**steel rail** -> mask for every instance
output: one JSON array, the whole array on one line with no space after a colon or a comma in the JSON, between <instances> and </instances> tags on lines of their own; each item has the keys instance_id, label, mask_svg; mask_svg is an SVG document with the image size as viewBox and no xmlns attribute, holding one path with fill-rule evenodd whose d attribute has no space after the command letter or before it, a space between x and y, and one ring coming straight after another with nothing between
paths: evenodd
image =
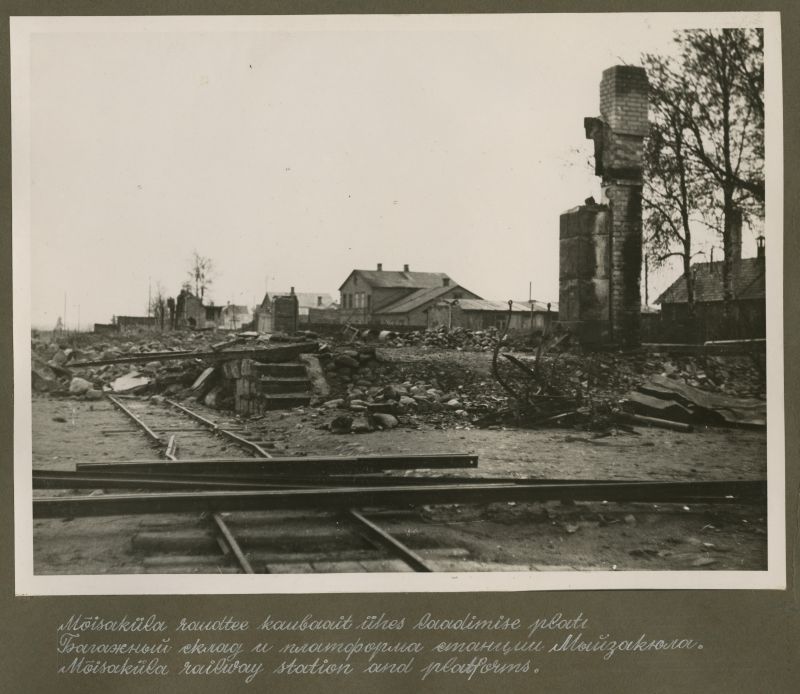
<instances>
[{"instance_id":1,"label":"steel rail","mask_svg":"<svg viewBox=\"0 0 800 694\"><path fill-rule=\"evenodd\" d=\"M242 437L230 430L222 427L216 423L189 409L179 403L169 399L165 399L165 402L212 430L216 434L218 434L250 450L262 458L271 458L270 454L259 445Z\"/></svg>"},{"instance_id":2,"label":"steel rail","mask_svg":"<svg viewBox=\"0 0 800 694\"><path fill-rule=\"evenodd\" d=\"M216 526L245 574L254 574L254 570L249 562L235 537L232 533L219 512L212 513L212 518Z\"/></svg>"},{"instance_id":3,"label":"steel rail","mask_svg":"<svg viewBox=\"0 0 800 694\"><path fill-rule=\"evenodd\" d=\"M218 512L214 512L211 517L221 534L220 542L224 554L226 547L232 552L244 573L252 574L253 570L237 542ZM148 436L156 441L162 447L163 441L137 416L113 397L109 395L111 402L128 415ZM174 433L162 451L165 458L172 463L177 462L177 445ZM159 463L163 465L168 463Z\"/></svg>"},{"instance_id":4,"label":"steel rail","mask_svg":"<svg viewBox=\"0 0 800 694\"><path fill-rule=\"evenodd\" d=\"M32 482L33 489L128 489L151 490L241 490L319 488L326 486L324 482L280 482L249 480L238 480L233 477L225 479L191 476L184 478L179 476L137 475L120 475L101 473L88 474L78 473L68 473L73 476L65 476L51 471L34 471Z\"/></svg>"},{"instance_id":5,"label":"steel rail","mask_svg":"<svg viewBox=\"0 0 800 694\"><path fill-rule=\"evenodd\" d=\"M388 549L416 571L431 571L430 567L420 557L398 540L359 513L358 509L350 509L348 513L351 519L359 525L378 546ZM167 399L167 403L192 417L197 421L211 428L215 432L227 437L242 446L249 448L262 458L271 459L271 455L258 445L228 430L224 429L207 419L174 401ZM213 517L215 522L222 531L237 559L246 572L249 565L241 550L219 514L214 512ZM474 462L477 466L477 456ZM320 487L328 486L323 483Z\"/></svg>"},{"instance_id":6,"label":"steel rail","mask_svg":"<svg viewBox=\"0 0 800 694\"><path fill-rule=\"evenodd\" d=\"M359 528L372 543L380 547L387 549L394 554L417 572L433 572L432 568L427 564L423 558L416 553L379 526L368 519L357 509L349 509L346 514L349 519L357 524Z\"/></svg>"},{"instance_id":7,"label":"steel rail","mask_svg":"<svg viewBox=\"0 0 800 694\"><path fill-rule=\"evenodd\" d=\"M163 443L160 436L158 435L134 413L116 398L108 393L106 397L114 406L128 416L138 427L142 429L149 438L161 446Z\"/></svg>"},{"instance_id":8,"label":"steel rail","mask_svg":"<svg viewBox=\"0 0 800 694\"><path fill-rule=\"evenodd\" d=\"M370 486L415 486L435 484L453 484L466 485L499 484L535 485L552 484L570 485L579 484L620 484L621 480L512 478L500 477L421 477L362 475L331 475L327 476L305 475L255 475L245 476L234 474L194 474L161 472L91 471L63 471L33 470L33 488L67 489L74 488L122 487L179 488L206 487L254 489L269 488Z\"/></svg>"},{"instance_id":9,"label":"steel rail","mask_svg":"<svg viewBox=\"0 0 800 694\"><path fill-rule=\"evenodd\" d=\"M154 472L244 474L282 474L286 473L301 474L321 474L380 472L388 470L444 469L477 468L478 455L377 455L355 456L293 456L269 457L265 451L262 459L227 458L185 459L171 463L161 463L150 460L121 461L112 463L76 463L76 469L80 471L105 472L117 471L136 472Z\"/></svg>"},{"instance_id":10,"label":"steel rail","mask_svg":"<svg viewBox=\"0 0 800 694\"><path fill-rule=\"evenodd\" d=\"M33 518L108 516L130 514L209 512L315 508L351 508L460 503L528 502L555 500L682 503L733 502L754 501L766 498L766 480L752 481L706 482L630 482L603 484L540 484L536 485L514 484L400 486L248 491L182 492L34 499L33 504Z\"/></svg>"},{"instance_id":11,"label":"steel rail","mask_svg":"<svg viewBox=\"0 0 800 694\"><path fill-rule=\"evenodd\" d=\"M43 471L33 476L33 489L131 489L164 491L177 490L237 491L267 489L317 489L326 487L325 482L274 482L268 481L207 478L192 476L186 478L171 476L160 477L155 475L113 475L104 473L84 474L79 473L72 477L66 477L47 471Z\"/></svg>"},{"instance_id":12,"label":"steel rail","mask_svg":"<svg viewBox=\"0 0 800 694\"><path fill-rule=\"evenodd\" d=\"M254 574L253 568L234 535L231 531L220 512L212 512L211 518L220 534L219 539L224 552L225 546L233 554L244 574ZM265 456L270 457L259 446L243 439L228 431L220 428L208 420L197 415L197 419L203 423L211 424L213 433L221 433L238 441L242 441L255 450L263 452ZM194 414L188 409L168 400L171 405L176 406L185 413ZM175 457L170 455L169 447L165 455L175 461ZM171 447L174 442L174 435L169 443Z\"/></svg>"}]
</instances>

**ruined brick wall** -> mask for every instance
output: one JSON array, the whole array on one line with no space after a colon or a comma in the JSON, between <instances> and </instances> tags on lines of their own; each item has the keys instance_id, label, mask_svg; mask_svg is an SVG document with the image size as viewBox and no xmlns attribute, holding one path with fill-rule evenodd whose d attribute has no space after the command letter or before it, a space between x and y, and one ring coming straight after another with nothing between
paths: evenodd
<instances>
[{"instance_id":1,"label":"ruined brick wall","mask_svg":"<svg viewBox=\"0 0 800 694\"><path fill-rule=\"evenodd\" d=\"M609 304L610 278L609 215L608 206L587 204L562 213L560 219L559 322L586 344L604 343L610 341Z\"/></svg>"}]
</instances>

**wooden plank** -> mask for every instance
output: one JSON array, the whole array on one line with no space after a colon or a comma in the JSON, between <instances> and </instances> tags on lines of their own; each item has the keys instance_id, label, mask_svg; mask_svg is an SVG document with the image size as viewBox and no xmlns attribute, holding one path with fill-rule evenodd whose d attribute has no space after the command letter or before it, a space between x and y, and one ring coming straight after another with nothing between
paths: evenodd
<instances>
[{"instance_id":1,"label":"wooden plank","mask_svg":"<svg viewBox=\"0 0 800 694\"><path fill-rule=\"evenodd\" d=\"M629 413L686 423L693 422L694 416L692 411L677 402L654 397L633 391L625 394L625 399L622 406Z\"/></svg>"}]
</instances>

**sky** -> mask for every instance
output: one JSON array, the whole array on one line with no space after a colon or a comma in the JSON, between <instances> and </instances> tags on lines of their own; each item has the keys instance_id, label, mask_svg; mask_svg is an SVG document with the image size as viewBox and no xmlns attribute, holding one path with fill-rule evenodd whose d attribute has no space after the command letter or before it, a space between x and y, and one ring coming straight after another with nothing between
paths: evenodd
<instances>
[{"instance_id":1,"label":"sky","mask_svg":"<svg viewBox=\"0 0 800 694\"><path fill-rule=\"evenodd\" d=\"M70 329L87 329L116 315L146 315L149 292L179 293L194 251L213 260L214 274L209 296L217 303L257 304L267 289L334 294L354 267L446 272L459 284L489 300L528 299L558 301L558 215L592 196L600 200L600 183L589 165L593 144L584 138L583 117L598 115L601 70L619 63L638 64L641 52L670 52L673 27L641 16L633 25L608 16L467 18L246 18L180 24L181 18L138 24L129 18L93 23L88 19L32 34L30 42L30 216L32 325L50 329L61 316ZM651 298L675 278L672 273L652 279ZM745 238L745 255L754 253L754 240Z\"/></svg>"}]
</instances>

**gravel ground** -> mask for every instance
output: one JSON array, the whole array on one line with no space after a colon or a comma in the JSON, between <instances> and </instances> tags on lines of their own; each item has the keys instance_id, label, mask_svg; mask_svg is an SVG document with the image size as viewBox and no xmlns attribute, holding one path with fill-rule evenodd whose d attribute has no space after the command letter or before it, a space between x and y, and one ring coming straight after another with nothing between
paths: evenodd
<instances>
[{"instance_id":1,"label":"gravel ground","mask_svg":"<svg viewBox=\"0 0 800 694\"><path fill-rule=\"evenodd\" d=\"M553 504L450 505L419 509L418 518L387 526L413 547L414 537L435 533L440 546L468 548L470 559L439 566L443 570L488 570L522 566L532 570L564 569L671 570L766 569L766 509L755 506L697 506L689 509L673 504ZM333 435L324 427L333 415L311 409L269 413L248 423L191 404L211 418L246 430L271 443L275 454L432 453L458 452L479 454L479 467L463 474L598 479L685 480L757 479L766 476L766 435L764 431L705 429L688 434L641 428L639 437L627 434L592 441L585 432L562 429L541 430L446 428L426 425L358 435ZM156 457L145 436L107 402L88 402L42 396L33 399L33 466L38 469L70 469L81 460L106 461ZM35 520L33 541L36 573L102 574L143 572L143 556L130 541L144 527L185 522L184 516ZM180 452L186 456L206 449L210 454L242 455L235 445L176 431ZM164 416L159 405L141 405L144 418Z\"/></svg>"}]
</instances>

